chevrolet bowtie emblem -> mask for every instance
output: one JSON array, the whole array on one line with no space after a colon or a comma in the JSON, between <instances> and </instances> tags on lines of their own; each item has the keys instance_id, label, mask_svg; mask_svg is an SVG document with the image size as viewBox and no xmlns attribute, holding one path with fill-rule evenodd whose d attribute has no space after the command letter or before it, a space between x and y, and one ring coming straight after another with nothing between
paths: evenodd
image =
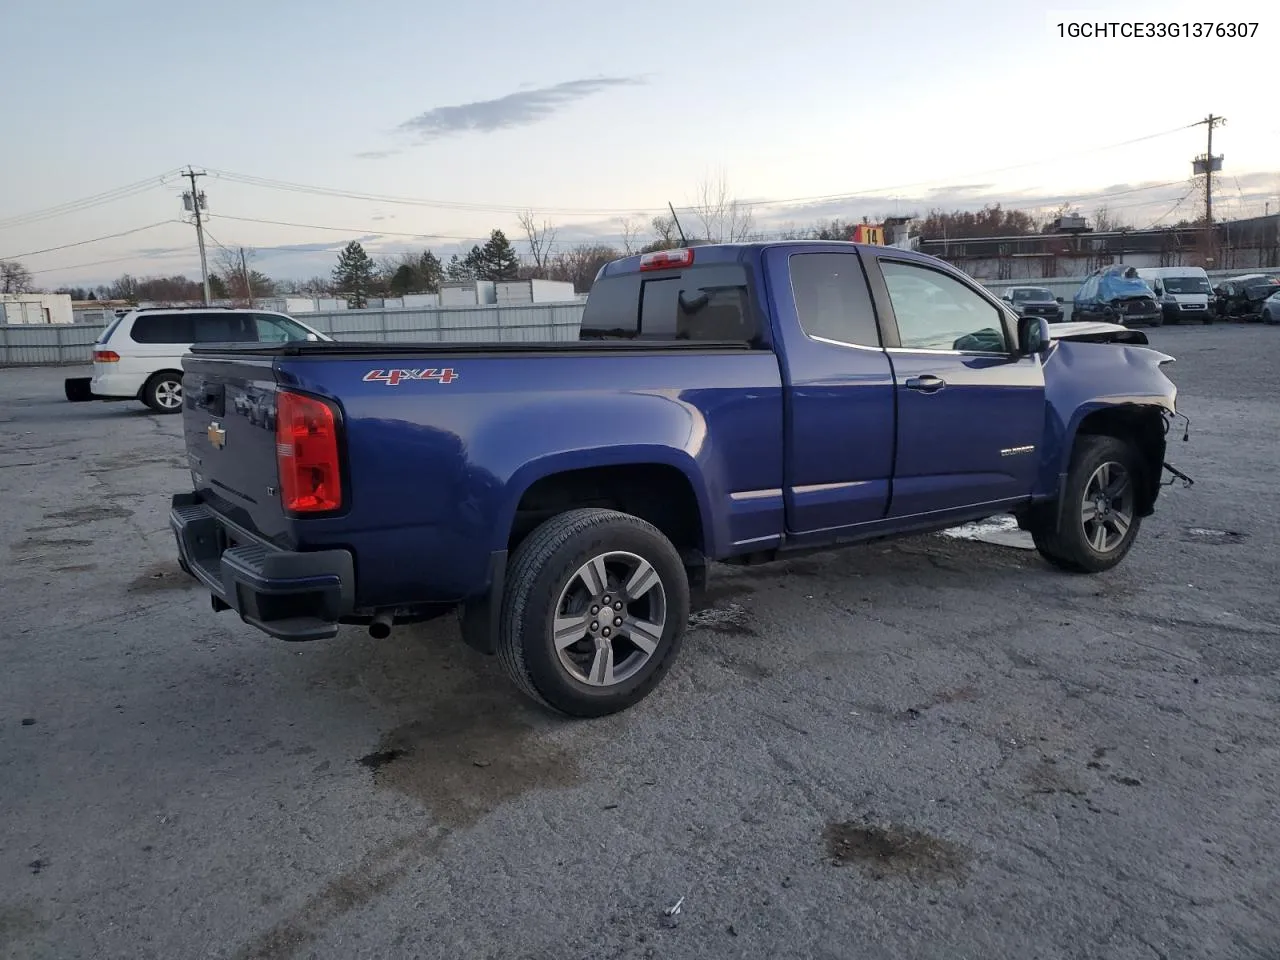
<instances>
[{"instance_id":1,"label":"chevrolet bowtie emblem","mask_svg":"<svg viewBox=\"0 0 1280 960\"><path fill-rule=\"evenodd\" d=\"M218 422L214 421L209 426L207 430L208 439L212 446L218 449L222 449L226 443L226 431Z\"/></svg>"}]
</instances>

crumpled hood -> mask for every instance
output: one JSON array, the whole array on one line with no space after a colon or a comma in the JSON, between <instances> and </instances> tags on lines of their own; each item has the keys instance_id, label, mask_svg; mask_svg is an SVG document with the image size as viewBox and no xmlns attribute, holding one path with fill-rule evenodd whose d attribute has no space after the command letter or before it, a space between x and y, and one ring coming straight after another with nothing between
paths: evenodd
<instances>
[{"instance_id":1,"label":"crumpled hood","mask_svg":"<svg viewBox=\"0 0 1280 960\"><path fill-rule=\"evenodd\" d=\"M1138 345L1147 345L1149 341L1144 332L1116 324L1104 322L1083 321L1079 322L1069 322L1049 325L1050 339L1055 340L1064 340L1099 343L1120 343Z\"/></svg>"}]
</instances>

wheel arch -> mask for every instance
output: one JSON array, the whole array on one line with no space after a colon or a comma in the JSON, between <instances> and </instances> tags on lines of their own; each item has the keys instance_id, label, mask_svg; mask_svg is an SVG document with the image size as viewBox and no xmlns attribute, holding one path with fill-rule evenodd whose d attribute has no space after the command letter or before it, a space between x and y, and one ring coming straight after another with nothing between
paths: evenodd
<instances>
[{"instance_id":1,"label":"wheel arch","mask_svg":"<svg viewBox=\"0 0 1280 960\"><path fill-rule=\"evenodd\" d=\"M1151 516L1158 496L1165 458L1167 422L1165 418L1166 408L1160 404L1128 402L1097 407L1082 412L1071 434L1060 469L1059 500L1070 463L1080 437L1091 435L1110 436L1132 444L1139 453L1143 470L1136 507L1139 517Z\"/></svg>"},{"instance_id":2,"label":"wheel arch","mask_svg":"<svg viewBox=\"0 0 1280 960\"><path fill-rule=\"evenodd\" d=\"M579 506L603 506L644 519L662 531L682 553L713 554L715 541L708 495L695 462L687 453L666 446L645 446L592 451L589 464L577 453L555 454L527 464L508 480L492 549L513 552L523 538L548 516Z\"/></svg>"}]
</instances>

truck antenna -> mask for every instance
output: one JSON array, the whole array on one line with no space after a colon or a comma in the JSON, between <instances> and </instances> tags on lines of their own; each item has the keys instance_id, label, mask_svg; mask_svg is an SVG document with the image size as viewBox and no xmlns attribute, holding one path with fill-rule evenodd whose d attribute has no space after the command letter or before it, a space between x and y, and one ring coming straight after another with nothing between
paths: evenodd
<instances>
[{"instance_id":1,"label":"truck antenna","mask_svg":"<svg viewBox=\"0 0 1280 960\"><path fill-rule=\"evenodd\" d=\"M687 241L684 234L673 206L670 200L668 205L672 215L673 221L680 236L681 242L683 246L687 246Z\"/></svg>"}]
</instances>

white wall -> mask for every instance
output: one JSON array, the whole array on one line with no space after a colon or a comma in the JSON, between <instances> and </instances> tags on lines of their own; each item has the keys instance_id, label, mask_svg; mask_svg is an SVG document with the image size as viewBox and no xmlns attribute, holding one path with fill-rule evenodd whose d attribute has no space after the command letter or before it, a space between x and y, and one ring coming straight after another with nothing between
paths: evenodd
<instances>
[{"instance_id":1,"label":"white wall","mask_svg":"<svg viewBox=\"0 0 1280 960\"><path fill-rule=\"evenodd\" d=\"M39 324L72 324L74 320L71 297L66 294L0 294L0 324L18 325Z\"/></svg>"}]
</instances>

